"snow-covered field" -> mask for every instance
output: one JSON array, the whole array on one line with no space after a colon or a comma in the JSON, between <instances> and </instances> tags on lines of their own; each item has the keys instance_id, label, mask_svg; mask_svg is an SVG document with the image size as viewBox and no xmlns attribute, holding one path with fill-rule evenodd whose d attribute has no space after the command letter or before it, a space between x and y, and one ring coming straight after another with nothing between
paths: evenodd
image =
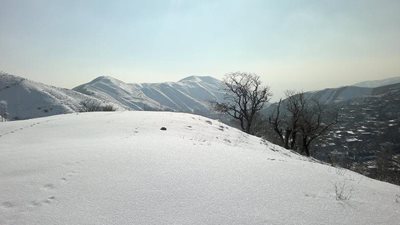
<instances>
[{"instance_id":1,"label":"snow-covered field","mask_svg":"<svg viewBox=\"0 0 400 225\"><path fill-rule=\"evenodd\" d=\"M49 225L62 224L77 225L102 224L106 225L121 224L267 224L298 225L327 224L398 225L400 220L400 187L367 178L350 171L338 169L309 160L220 123L203 117L188 114L157 112L113 112L109 113L90 113L61 115L30 120L0 123L0 225L21 225L28 224ZM344 200L337 200L340 191ZM163 125L168 131L159 130Z\"/></svg>"}]
</instances>

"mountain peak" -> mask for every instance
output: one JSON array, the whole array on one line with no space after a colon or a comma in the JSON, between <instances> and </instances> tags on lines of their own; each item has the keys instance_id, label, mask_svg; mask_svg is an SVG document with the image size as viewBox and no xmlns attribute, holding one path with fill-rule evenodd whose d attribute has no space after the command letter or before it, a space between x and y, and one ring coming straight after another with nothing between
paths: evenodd
<instances>
[{"instance_id":1,"label":"mountain peak","mask_svg":"<svg viewBox=\"0 0 400 225\"><path fill-rule=\"evenodd\" d=\"M213 77L209 76L198 76L192 75L194 76L189 76L178 81L181 82L202 82L211 83L220 82L219 80Z\"/></svg>"},{"instance_id":2,"label":"mountain peak","mask_svg":"<svg viewBox=\"0 0 400 225\"><path fill-rule=\"evenodd\" d=\"M88 83L99 83L97 82L112 84L119 84L124 83L124 82L115 78L110 76L104 75L105 76L100 76L94 79L90 82Z\"/></svg>"},{"instance_id":3,"label":"mountain peak","mask_svg":"<svg viewBox=\"0 0 400 225\"><path fill-rule=\"evenodd\" d=\"M92 83L94 81L101 81L106 80L113 81L117 80L115 81L120 81L121 83L121 81L113 77L105 75L101 76L100 76L96 78L93 80L92 79Z\"/></svg>"}]
</instances>

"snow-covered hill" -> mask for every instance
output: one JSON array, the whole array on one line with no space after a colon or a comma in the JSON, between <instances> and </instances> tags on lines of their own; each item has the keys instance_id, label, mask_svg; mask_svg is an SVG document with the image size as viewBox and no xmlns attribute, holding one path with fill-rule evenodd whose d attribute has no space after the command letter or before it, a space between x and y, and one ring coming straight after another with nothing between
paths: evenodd
<instances>
[{"instance_id":1,"label":"snow-covered hill","mask_svg":"<svg viewBox=\"0 0 400 225\"><path fill-rule=\"evenodd\" d=\"M19 225L38 224L42 225L131 224L260 224L286 225L297 224L317 225L324 224L397 225L400 220L400 187L377 181L343 169L338 169L312 161L213 120L189 114L161 112L126 112L68 114L30 120L0 123L0 225ZM163 132L160 127L167 127Z\"/></svg>"},{"instance_id":2,"label":"snow-covered hill","mask_svg":"<svg viewBox=\"0 0 400 225\"><path fill-rule=\"evenodd\" d=\"M74 90L108 101L121 105L128 109L139 110L166 110L184 112L193 112L201 114L207 114L210 112L209 105L209 101L221 101L224 93L221 89L222 81L208 76L194 76L188 77L177 82L152 83L134 84L128 84L114 78L107 76L101 76L86 84L78 86Z\"/></svg>"},{"instance_id":3,"label":"snow-covered hill","mask_svg":"<svg viewBox=\"0 0 400 225\"><path fill-rule=\"evenodd\" d=\"M27 119L74 112L78 111L83 107L79 104L84 100L101 101L89 96L87 96L75 91L51 86L29 80L24 78L3 73L0 73L0 97L1 111L6 110L9 120Z\"/></svg>"}]
</instances>

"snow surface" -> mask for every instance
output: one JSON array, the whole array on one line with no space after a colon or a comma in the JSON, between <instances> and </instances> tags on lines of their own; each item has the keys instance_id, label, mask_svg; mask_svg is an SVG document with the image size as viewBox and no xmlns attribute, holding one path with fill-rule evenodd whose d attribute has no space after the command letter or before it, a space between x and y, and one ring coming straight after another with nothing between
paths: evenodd
<instances>
[{"instance_id":1,"label":"snow surface","mask_svg":"<svg viewBox=\"0 0 400 225\"><path fill-rule=\"evenodd\" d=\"M0 225L38 224L42 225L67 224L75 225L102 224L256 224L298 225L329 224L396 225L400 220L400 187L374 180L347 170L334 168L295 154L274 145L213 120L189 114L158 112L124 112L69 114L29 120L0 123ZM336 200L335 187L342 187L344 196L350 196L350 200ZM160 127L166 127L167 131L161 131Z\"/></svg>"}]
</instances>

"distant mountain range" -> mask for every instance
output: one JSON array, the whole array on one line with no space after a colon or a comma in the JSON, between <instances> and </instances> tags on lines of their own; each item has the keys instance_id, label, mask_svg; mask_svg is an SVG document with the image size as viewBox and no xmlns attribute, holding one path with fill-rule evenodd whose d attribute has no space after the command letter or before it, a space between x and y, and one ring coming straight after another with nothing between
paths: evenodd
<instances>
[{"instance_id":1,"label":"distant mountain range","mask_svg":"<svg viewBox=\"0 0 400 225\"><path fill-rule=\"evenodd\" d=\"M379 80L366 81L358 83L357 83L351 86L364 87L373 88L383 86L399 83L400 83L400 77L394 77L390 78Z\"/></svg>"},{"instance_id":2,"label":"distant mountain range","mask_svg":"<svg viewBox=\"0 0 400 225\"><path fill-rule=\"evenodd\" d=\"M221 88L223 83L219 80L209 76L191 76L176 82L155 83L129 84L111 77L105 76L101 76L88 83L79 86L73 89L74 90L102 100L112 102L121 106L126 109L135 110L163 110L185 112L189 112L206 115L210 112L209 101L222 101L224 94Z\"/></svg>"},{"instance_id":3,"label":"distant mountain range","mask_svg":"<svg viewBox=\"0 0 400 225\"><path fill-rule=\"evenodd\" d=\"M90 100L102 104L111 104L116 108L122 110L130 110L169 111L186 112L209 116L213 116L213 112L210 109L210 102L215 101L223 101L224 93L222 89L223 82L215 78L208 76L190 76L176 82L130 84L108 76L101 76L85 84L80 85L72 89L60 88L36 82L20 77L4 73L0 73L0 114L2 109L6 108L9 120L25 119L65 113L77 112L82 111L82 102ZM332 88L311 92L307 92L308 97L317 99L322 103L327 104L338 103L354 99L367 97L375 93L378 89L360 86L379 86L385 84L395 83L400 80L400 77L376 81L371 81L355 84L359 86L349 86L337 88ZM270 110L274 105L273 103L266 111Z\"/></svg>"},{"instance_id":4,"label":"distant mountain range","mask_svg":"<svg viewBox=\"0 0 400 225\"><path fill-rule=\"evenodd\" d=\"M24 78L3 73L0 73L0 113L4 118L4 113L7 113L7 120L14 120L27 119L52 115L76 112L80 111L82 107L80 103L88 100L101 103L101 101L92 97L72 90L55 87L32 81Z\"/></svg>"},{"instance_id":5,"label":"distant mountain range","mask_svg":"<svg viewBox=\"0 0 400 225\"><path fill-rule=\"evenodd\" d=\"M391 78L385 79L380 80L368 81L358 83L351 86L347 86L336 88L330 88L318 91L310 92L306 93L309 98L316 99L323 104L329 104L342 102L358 98L368 97L372 95L376 92L375 88L382 87L394 84L400 83L400 77L395 77Z\"/></svg>"},{"instance_id":6,"label":"distant mountain range","mask_svg":"<svg viewBox=\"0 0 400 225\"><path fill-rule=\"evenodd\" d=\"M222 81L209 76L191 76L176 82L133 84L128 84L114 78L107 76L101 76L88 83L79 86L71 90L68 89L55 87L36 82L17 76L4 73L0 73L0 115L6 111L8 120L27 119L67 113L78 112L82 111L82 103L86 101L91 101L100 104L112 104L116 109L125 110L170 111L187 112L209 116L213 114L210 108L210 101L221 101L224 94L222 90Z\"/></svg>"},{"instance_id":7,"label":"distant mountain range","mask_svg":"<svg viewBox=\"0 0 400 225\"><path fill-rule=\"evenodd\" d=\"M400 83L400 77L392 77L394 78L382 79L384 80L367 81L358 83L351 86L346 86L335 88L327 88L322 90L305 92L306 98L318 100L322 104L327 104L338 103L348 101L353 99L360 98L368 97L375 94L378 89L377 88L387 86L394 84ZM275 104L270 105L273 107Z\"/></svg>"}]
</instances>

